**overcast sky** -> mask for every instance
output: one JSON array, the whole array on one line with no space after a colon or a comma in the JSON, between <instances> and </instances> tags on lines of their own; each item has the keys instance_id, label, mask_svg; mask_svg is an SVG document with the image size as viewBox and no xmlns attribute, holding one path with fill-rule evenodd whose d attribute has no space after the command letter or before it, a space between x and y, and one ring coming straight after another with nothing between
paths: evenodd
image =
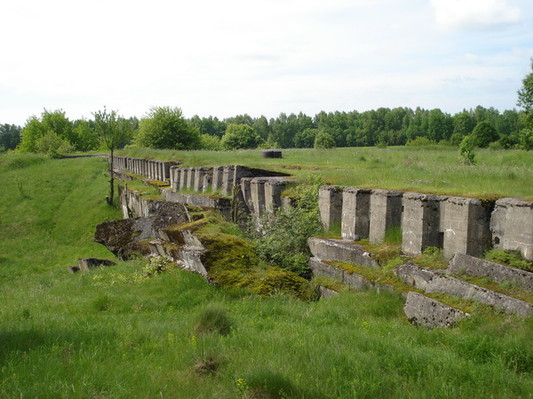
<instances>
[{"instance_id":1,"label":"overcast sky","mask_svg":"<svg viewBox=\"0 0 533 399\"><path fill-rule=\"evenodd\" d=\"M0 2L0 123L24 124L27 118L47 110L63 109L70 119L93 118L91 113L106 106L125 116L142 116L153 106L178 106L187 118L195 115L225 117L246 113L255 116L275 117L281 112L314 114L320 111L363 111L380 107L440 108L451 114L478 105L504 110L516 107L516 93L524 76L530 72L530 59L533 55L533 0L197 0L193 1L151 0L17 0Z\"/></svg>"}]
</instances>

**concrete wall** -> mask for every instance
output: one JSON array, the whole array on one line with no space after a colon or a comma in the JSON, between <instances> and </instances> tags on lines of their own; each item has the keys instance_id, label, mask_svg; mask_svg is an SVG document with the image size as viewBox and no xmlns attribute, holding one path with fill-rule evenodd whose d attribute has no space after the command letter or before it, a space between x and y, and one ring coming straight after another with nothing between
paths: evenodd
<instances>
[{"instance_id":1,"label":"concrete wall","mask_svg":"<svg viewBox=\"0 0 533 399\"><path fill-rule=\"evenodd\" d=\"M343 189L342 198L341 233L344 239L358 240L367 238L369 237L370 217L370 198L371 190L367 189L361 189L352 187L348 187Z\"/></svg>"},{"instance_id":2,"label":"concrete wall","mask_svg":"<svg viewBox=\"0 0 533 399\"><path fill-rule=\"evenodd\" d=\"M442 235L439 228L440 224L440 204L446 197L435 196L415 193L404 193L402 198L403 210L401 226L402 230L402 251L408 255L416 255L421 253L427 247L432 246L442 248Z\"/></svg>"},{"instance_id":3,"label":"concrete wall","mask_svg":"<svg viewBox=\"0 0 533 399\"><path fill-rule=\"evenodd\" d=\"M517 199L509 198L505 198L496 201L494 210L492 214L490 226L492 242L495 248L507 250L518 250L527 259L533 261L533 202L524 201Z\"/></svg>"},{"instance_id":4,"label":"concrete wall","mask_svg":"<svg viewBox=\"0 0 533 399\"><path fill-rule=\"evenodd\" d=\"M323 186L319 192L319 207L322 224L326 228L339 219L338 207L342 209L340 218L342 239L356 240L369 238L371 242L381 242L390 227L401 227L402 235L402 251L409 255L417 255L430 246L442 248L445 256L450 259L456 253L479 256L492 247L520 251L526 259L533 260L533 202L524 201L517 199L501 199L495 202L470 198L438 196L415 193L403 193L396 191L372 190L346 186L342 191L342 200L338 197L341 187Z\"/></svg>"},{"instance_id":5,"label":"concrete wall","mask_svg":"<svg viewBox=\"0 0 533 399\"><path fill-rule=\"evenodd\" d=\"M321 222L325 230L329 230L334 225L341 223L342 215L343 193L342 188L335 186L322 186L319 190L319 206Z\"/></svg>"},{"instance_id":6,"label":"concrete wall","mask_svg":"<svg viewBox=\"0 0 533 399\"><path fill-rule=\"evenodd\" d=\"M392 228L401 226L402 214L402 193L397 191L381 190L372 190L370 197L370 214L369 241L372 243L379 243L383 241L388 230Z\"/></svg>"}]
</instances>

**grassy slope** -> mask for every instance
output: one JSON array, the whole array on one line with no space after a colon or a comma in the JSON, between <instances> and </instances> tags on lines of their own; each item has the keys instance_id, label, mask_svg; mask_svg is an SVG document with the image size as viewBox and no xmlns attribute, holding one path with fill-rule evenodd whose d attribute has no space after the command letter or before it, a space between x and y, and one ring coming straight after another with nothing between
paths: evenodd
<instances>
[{"instance_id":1,"label":"grassy slope","mask_svg":"<svg viewBox=\"0 0 533 399\"><path fill-rule=\"evenodd\" d=\"M370 292L347 293L327 301L308 303L285 297L258 298L242 292L224 291L208 285L199 276L176 270L148 279L135 278L143 262L123 262L114 267L77 275L67 273L65 267L81 256L111 256L105 249L91 242L94 225L102 220L118 217L119 212L104 206L106 186L102 162L97 159L58 160L3 156L0 160L1 193L0 294L0 397L45 398L236 398L246 388L262 380L291 393L289 397L329 398L374 397L420 397L445 398L526 397L533 392L533 350L531 340L532 320L521 321L498 315L488 317L475 316L455 329L430 331L408 325L402 313L402 301L397 296ZM225 310L235 324L232 333L226 336L197 334L194 327L198 316L209 305ZM218 365L213 376L201 376L194 372L195 366L209 360Z\"/></svg>"},{"instance_id":2,"label":"grassy slope","mask_svg":"<svg viewBox=\"0 0 533 399\"><path fill-rule=\"evenodd\" d=\"M212 166L238 163L249 166L270 168L289 173L301 178L319 175L328 183L340 185L392 189L429 193L478 197L482 198L513 197L527 198L533 201L533 154L527 151L515 150L476 150L477 165L464 165L456 148L433 146L429 148L391 147L381 149L376 147L366 148L341 148L330 150L298 149L283 150L283 159L262 159L258 150L214 152L204 151L187 151L151 150L134 148L122 151L123 155L183 161L185 166ZM427 181L416 183L412 181Z\"/></svg>"}]
</instances>

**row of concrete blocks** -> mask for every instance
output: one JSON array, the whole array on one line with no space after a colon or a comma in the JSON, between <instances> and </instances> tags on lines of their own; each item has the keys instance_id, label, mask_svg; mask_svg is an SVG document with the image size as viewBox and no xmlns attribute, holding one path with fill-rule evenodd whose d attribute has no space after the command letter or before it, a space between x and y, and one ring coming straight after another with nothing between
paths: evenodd
<instances>
[{"instance_id":1,"label":"row of concrete blocks","mask_svg":"<svg viewBox=\"0 0 533 399\"><path fill-rule=\"evenodd\" d=\"M393 228L401 228L402 236L402 251L409 255L418 255L427 247L432 246L442 248L445 257L450 258L456 253L480 256L492 247L507 250L519 250L527 260L533 260L533 203L516 199L508 198L492 201L470 198L441 196L383 190L375 190L351 187L323 186L319 192L319 205L322 224L327 229L340 224L342 237L351 240L369 239L372 243L382 242L387 231Z\"/></svg>"},{"instance_id":2,"label":"row of concrete blocks","mask_svg":"<svg viewBox=\"0 0 533 399\"><path fill-rule=\"evenodd\" d=\"M288 204L281 196L282 191L290 180L283 177L269 176L253 177L247 176L250 169L239 165L227 165L216 167L195 167L181 168L173 165L170 170L170 182L172 191L176 192L187 190L204 193L219 194L223 196L238 195L243 199L251 213L259 215L269 212ZM237 185L240 185L240 192L232 192Z\"/></svg>"},{"instance_id":3,"label":"row of concrete blocks","mask_svg":"<svg viewBox=\"0 0 533 399\"><path fill-rule=\"evenodd\" d=\"M138 175L144 176L152 180L165 181L170 178L170 171L172 166L177 164L174 162L170 162L138 158L114 156L113 159L113 169L121 171L125 170Z\"/></svg>"}]
</instances>

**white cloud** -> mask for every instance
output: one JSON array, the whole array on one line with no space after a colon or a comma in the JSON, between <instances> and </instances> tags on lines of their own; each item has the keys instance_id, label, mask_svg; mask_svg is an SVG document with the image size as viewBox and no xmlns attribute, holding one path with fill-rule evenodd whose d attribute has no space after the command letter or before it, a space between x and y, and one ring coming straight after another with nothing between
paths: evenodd
<instances>
[{"instance_id":1,"label":"white cloud","mask_svg":"<svg viewBox=\"0 0 533 399\"><path fill-rule=\"evenodd\" d=\"M521 20L522 14L520 9L511 5L505 0L431 0L437 25L441 30L481 30L504 26L517 23Z\"/></svg>"}]
</instances>

